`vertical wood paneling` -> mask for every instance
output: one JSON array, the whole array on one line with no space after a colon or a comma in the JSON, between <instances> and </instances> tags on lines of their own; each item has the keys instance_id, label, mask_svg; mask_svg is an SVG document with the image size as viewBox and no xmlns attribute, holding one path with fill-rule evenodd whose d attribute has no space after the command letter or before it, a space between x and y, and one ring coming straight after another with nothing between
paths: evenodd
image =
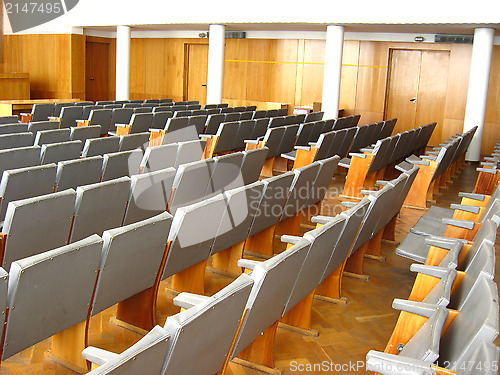
<instances>
[{"instance_id":1,"label":"vertical wood paneling","mask_svg":"<svg viewBox=\"0 0 500 375\"><path fill-rule=\"evenodd\" d=\"M132 38L130 48L130 98L133 99L142 98L142 96L145 92L146 84L145 80L146 70L146 56L145 52L146 48L146 39L140 39Z\"/></svg>"},{"instance_id":2,"label":"vertical wood paneling","mask_svg":"<svg viewBox=\"0 0 500 375\"><path fill-rule=\"evenodd\" d=\"M304 40L304 61L301 90L301 102L296 104L304 106L312 106L313 102L322 102L323 81L324 69L325 47L325 41L321 40Z\"/></svg>"},{"instance_id":3,"label":"vertical wood paneling","mask_svg":"<svg viewBox=\"0 0 500 375\"><path fill-rule=\"evenodd\" d=\"M247 64L247 95L246 99L251 100L267 102L270 101L270 90L271 64L260 62L251 62ZM247 41L248 46L247 55L249 61L269 61L271 42L270 40L260 40L256 39Z\"/></svg>"},{"instance_id":4,"label":"vertical wood paneling","mask_svg":"<svg viewBox=\"0 0 500 375\"><path fill-rule=\"evenodd\" d=\"M446 96L445 113L444 117L447 119L463 120L465 115L465 111L470 70L470 65L472 53L472 45L452 44L454 45L448 45L450 49L450 58L448 74L448 86Z\"/></svg>"},{"instance_id":5,"label":"vertical wood paneling","mask_svg":"<svg viewBox=\"0 0 500 375\"><path fill-rule=\"evenodd\" d=\"M270 85L270 101L273 102L289 103L294 104L296 80L298 40L274 40L271 42L270 57L270 62L285 62L283 63L275 63L271 64Z\"/></svg>"},{"instance_id":6,"label":"vertical wood paneling","mask_svg":"<svg viewBox=\"0 0 500 375\"><path fill-rule=\"evenodd\" d=\"M360 41L345 41L343 47L343 52L341 77L340 94L339 108L343 109L346 115L351 115L355 114L356 96L358 73L359 51L360 45Z\"/></svg>"},{"instance_id":7,"label":"vertical wood paneling","mask_svg":"<svg viewBox=\"0 0 500 375\"><path fill-rule=\"evenodd\" d=\"M242 39L227 39L225 45L225 56L223 86L223 96L227 98L232 98L236 99L241 98L246 98L247 94L247 84L248 80L247 71L248 63L246 62L248 59L248 43ZM241 60L239 61L230 61L232 60Z\"/></svg>"},{"instance_id":8,"label":"vertical wood paneling","mask_svg":"<svg viewBox=\"0 0 500 375\"><path fill-rule=\"evenodd\" d=\"M165 48L164 39L154 38L150 38L145 40L145 56L148 57L144 60L145 70L145 95L150 98L158 98L163 93L165 84L165 68L164 70L165 62Z\"/></svg>"}]
</instances>

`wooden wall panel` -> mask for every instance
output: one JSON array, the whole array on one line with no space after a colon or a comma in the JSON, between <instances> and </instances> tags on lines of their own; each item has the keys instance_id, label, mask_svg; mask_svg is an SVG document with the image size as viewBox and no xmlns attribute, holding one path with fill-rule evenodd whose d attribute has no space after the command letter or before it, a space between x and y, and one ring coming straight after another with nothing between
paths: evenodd
<instances>
[{"instance_id":1,"label":"wooden wall panel","mask_svg":"<svg viewBox=\"0 0 500 375\"><path fill-rule=\"evenodd\" d=\"M79 98L83 100L85 96L85 36L76 34L72 34L70 38L71 48L71 67L70 65L71 73L71 92L73 93L73 97Z\"/></svg>"},{"instance_id":2,"label":"wooden wall panel","mask_svg":"<svg viewBox=\"0 0 500 375\"><path fill-rule=\"evenodd\" d=\"M144 62L145 64L145 94L151 98L157 98L161 97L164 91L165 73L165 65L164 61L165 57L165 48L164 39L150 38L145 41L145 56L147 56Z\"/></svg>"},{"instance_id":3,"label":"wooden wall panel","mask_svg":"<svg viewBox=\"0 0 500 375\"><path fill-rule=\"evenodd\" d=\"M492 58L492 63L491 67L490 76L488 96L487 106L485 122L494 123L500 124L500 46L494 46Z\"/></svg>"},{"instance_id":4,"label":"wooden wall panel","mask_svg":"<svg viewBox=\"0 0 500 375\"><path fill-rule=\"evenodd\" d=\"M247 97L247 86L248 78L247 74L248 62L248 43L243 39L227 39L225 45L225 59L224 68L223 91L223 96L227 98L233 98L235 99Z\"/></svg>"},{"instance_id":5,"label":"wooden wall panel","mask_svg":"<svg viewBox=\"0 0 500 375\"><path fill-rule=\"evenodd\" d=\"M296 82L298 47L298 40L273 40L271 43L269 61L273 62L270 67L271 71L270 76L270 97L268 101L286 103L294 103ZM249 79L253 79L253 77L249 77Z\"/></svg>"},{"instance_id":6,"label":"wooden wall panel","mask_svg":"<svg viewBox=\"0 0 500 375\"><path fill-rule=\"evenodd\" d=\"M270 94L271 64L265 62L268 61L271 47L271 40L256 39L254 40L248 40L248 46L247 57L249 62L247 65L247 100L263 101L265 102L270 100Z\"/></svg>"},{"instance_id":7,"label":"wooden wall panel","mask_svg":"<svg viewBox=\"0 0 500 375\"><path fill-rule=\"evenodd\" d=\"M472 45L454 44L449 46L450 50L450 58L448 76L448 86L446 95L445 114L445 119L462 120L464 119L467 96L472 50Z\"/></svg>"},{"instance_id":8,"label":"wooden wall panel","mask_svg":"<svg viewBox=\"0 0 500 375\"><path fill-rule=\"evenodd\" d=\"M357 83L359 66L359 55L360 41L344 41L343 52L341 76L340 95L339 108L344 110L344 115L355 115Z\"/></svg>"},{"instance_id":9,"label":"wooden wall panel","mask_svg":"<svg viewBox=\"0 0 500 375\"><path fill-rule=\"evenodd\" d=\"M296 105L307 106L312 106L312 103L322 101L324 67L325 49L325 41L321 40L305 40L304 47L304 61L301 90L301 99L300 103L295 103Z\"/></svg>"},{"instance_id":10,"label":"wooden wall panel","mask_svg":"<svg viewBox=\"0 0 500 375\"><path fill-rule=\"evenodd\" d=\"M170 98L176 101L182 101L184 98L184 45L184 41L177 39L165 39L165 59L164 63L165 75L165 85L163 95L163 97Z\"/></svg>"},{"instance_id":11,"label":"wooden wall panel","mask_svg":"<svg viewBox=\"0 0 500 375\"><path fill-rule=\"evenodd\" d=\"M145 80L146 70L146 56L145 52L146 48L146 39L131 38L130 53L131 58L130 61L130 99L140 99L145 92L146 84Z\"/></svg>"}]
</instances>

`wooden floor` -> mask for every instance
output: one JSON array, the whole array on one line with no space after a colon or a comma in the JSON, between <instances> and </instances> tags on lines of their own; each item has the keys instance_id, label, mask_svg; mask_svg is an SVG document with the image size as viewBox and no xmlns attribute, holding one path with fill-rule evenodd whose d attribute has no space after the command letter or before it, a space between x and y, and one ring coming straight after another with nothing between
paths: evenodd
<instances>
[{"instance_id":1,"label":"wooden floor","mask_svg":"<svg viewBox=\"0 0 500 375\"><path fill-rule=\"evenodd\" d=\"M284 374L325 374L329 373L350 374L366 374L364 366L365 355L370 349L383 350L398 316L398 312L392 309L391 305L394 298L407 298L415 275L409 271L411 261L394 254L395 245L384 243L381 254L387 258L385 262L365 259L365 271L370 277L369 281L365 281L344 277L343 282L343 294L349 301L347 306L336 305L321 301L313 302L312 321L313 329L319 331L319 338L310 337L278 328L274 351L276 367L281 368ZM141 335L120 327L109 321L116 309L110 308L92 319L91 326L90 344L110 350L120 352L141 338ZM71 372L50 362L45 355L50 343L49 339L3 362L0 374L71 374ZM453 183L438 196L437 205L447 207L452 203L458 202L457 195L459 191L472 192L477 176L474 165L468 165L454 179ZM397 240L401 241L411 227L425 211L404 208L397 224ZM344 175L339 175L332 183L327 197L323 205L322 214L332 214L338 212L338 193L343 185ZM166 316L178 312L170 303L172 296L166 289L168 283L162 285L157 307L158 315L162 317L158 323L163 324ZM231 279L207 272L206 281L206 294L212 294L232 281ZM232 375L245 374L260 374L262 373L232 364L231 369ZM280 251L281 245L276 241L276 251ZM497 238L497 258L500 243Z\"/></svg>"}]
</instances>

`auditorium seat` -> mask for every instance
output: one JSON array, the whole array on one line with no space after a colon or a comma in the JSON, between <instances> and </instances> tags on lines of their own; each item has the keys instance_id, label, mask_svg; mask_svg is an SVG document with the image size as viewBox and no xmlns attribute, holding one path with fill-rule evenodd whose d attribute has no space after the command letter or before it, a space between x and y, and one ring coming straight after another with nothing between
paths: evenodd
<instances>
[{"instance_id":1,"label":"auditorium seat","mask_svg":"<svg viewBox=\"0 0 500 375\"><path fill-rule=\"evenodd\" d=\"M60 142L47 144L43 144L41 148L40 159L40 164L44 164L57 163L60 161L62 161L74 159L78 159L80 155L82 147L82 143L79 139L74 141Z\"/></svg>"},{"instance_id":2,"label":"auditorium seat","mask_svg":"<svg viewBox=\"0 0 500 375\"><path fill-rule=\"evenodd\" d=\"M48 118L54 115L54 103L43 103L41 104L35 104L33 105L31 113L21 113L21 122L27 122L48 121Z\"/></svg>"},{"instance_id":3,"label":"auditorium seat","mask_svg":"<svg viewBox=\"0 0 500 375\"><path fill-rule=\"evenodd\" d=\"M101 127L97 125L89 125L91 126L79 127L73 127L71 128L70 139L73 141L80 140L82 143L82 150L87 140L88 139L94 138L98 138L100 137L100 133Z\"/></svg>"},{"instance_id":4,"label":"auditorium seat","mask_svg":"<svg viewBox=\"0 0 500 375\"><path fill-rule=\"evenodd\" d=\"M56 118L49 118L49 120L54 120L60 122L59 128L62 129L71 127L76 126L77 120L82 119L83 113L83 107L77 106L66 106L61 108L61 112L59 116L53 116Z\"/></svg>"},{"instance_id":5,"label":"auditorium seat","mask_svg":"<svg viewBox=\"0 0 500 375\"><path fill-rule=\"evenodd\" d=\"M9 124L20 123L19 119L17 115L12 115L10 116L0 116L0 124Z\"/></svg>"},{"instance_id":6,"label":"auditorium seat","mask_svg":"<svg viewBox=\"0 0 500 375\"><path fill-rule=\"evenodd\" d=\"M24 147L2 150L0 150L0 176L6 170L14 169L18 168L34 166L40 164L40 156L41 146L27 146L29 147Z\"/></svg>"},{"instance_id":7,"label":"auditorium seat","mask_svg":"<svg viewBox=\"0 0 500 375\"><path fill-rule=\"evenodd\" d=\"M131 118L129 124L115 124L117 130L116 135L132 134L137 133L147 132L151 127L153 119L153 113L134 113Z\"/></svg>"},{"instance_id":8,"label":"auditorium seat","mask_svg":"<svg viewBox=\"0 0 500 375\"><path fill-rule=\"evenodd\" d=\"M159 170L175 166L176 156L177 158L178 143L173 143L169 144L151 147L147 147L142 160L140 166L141 173L153 172Z\"/></svg>"},{"instance_id":9,"label":"auditorium seat","mask_svg":"<svg viewBox=\"0 0 500 375\"><path fill-rule=\"evenodd\" d=\"M18 123L20 124L14 123L16 124L0 124L0 135L7 134L17 133L28 132L28 128L27 124L23 123Z\"/></svg>"},{"instance_id":10,"label":"auditorium seat","mask_svg":"<svg viewBox=\"0 0 500 375\"><path fill-rule=\"evenodd\" d=\"M264 147L258 149L243 151L244 158L243 159L241 170L245 185L254 182L258 180L263 166L267 156L268 151L268 147Z\"/></svg>"},{"instance_id":11,"label":"auditorium seat","mask_svg":"<svg viewBox=\"0 0 500 375\"><path fill-rule=\"evenodd\" d=\"M140 133L130 134L120 136L119 149L120 152L133 150L136 149L141 149L143 153L148 144L149 140L149 132Z\"/></svg>"},{"instance_id":12,"label":"auditorium seat","mask_svg":"<svg viewBox=\"0 0 500 375\"><path fill-rule=\"evenodd\" d=\"M0 150L4 150L6 149L24 147L33 145L34 135L30 132L23 133L19 133L0 135Z\"/></svg>"},{"instance_id":13,"label":"auditorium seat","mask_svg":"<svg viewBox=\"0 0 500 375\"><path fill-rule=\"evenodd\" d=\"M140 162L141 162L143 155L142 150L134 150L112 153L103 154L103 165L101 181L107 181L126 176L134 175L139 173Z\"/></svg>"},{"instance_id":14,"label":"auditorium seat","mask_svg":"<svg viewBox=\"0 0 500 375\"><path fill-rule=\"evenodd\" d=\"M89 157L78 159L64 161L60 161L57 166L57 169L55 185L55 191L61 191L70 188L76 189L79 186L97 183L100 181L102 173L103 157L99 155L97 156Z\"/></svg>"},{"instance_id":15,"label":"auditorium seat","mask_svg":"<svg viewBox=\"0 0 500 375\"><path fill-rule=\"evenodd\" d=\"M34 141L33 145L40 145L53 143L64 142L70 141L70 128L65 129L47 130L37 131Z\"/></svg>"},{"instance_id":16,"label":"auditorium seat","mask_svg":"<svg viewBox=\"0 0 500 375\"><path fill-rule=\"evenodd\" d=\"M42 121L32 122L28 123L28 131L33 133L34 134L41 130L54 130L59 128L59 123L56 121L50 121L46 120L48 121Z\"/></svg>"},{"instance_id":17,"label":"auditorium seat","mask_svg":"<svg viewBox=\"0 0 500 375\"><path fill-rule=\"evenodd\" d=\"M119 146L120 136L110 136L108 137L87 139L83 148L82 155L84 157L88 157L100 155L104 155L105 153L109 153L118 152Z\"/></svg>"}]
</instances>

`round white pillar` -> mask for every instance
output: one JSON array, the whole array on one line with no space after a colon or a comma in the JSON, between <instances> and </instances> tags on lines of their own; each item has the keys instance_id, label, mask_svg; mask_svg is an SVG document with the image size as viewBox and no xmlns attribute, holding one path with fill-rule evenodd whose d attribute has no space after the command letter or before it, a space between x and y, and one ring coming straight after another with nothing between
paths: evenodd
<instances>
[{"instance_id":1,"label":"round white pillar","mask_svg":"<svg viewBox=\"0 0 500 375\"><path fill-rule=\"evenodd\" d=\"M225 26L215 24L209 26L209 49L208 58L207 81L207 103L212 104L218 104L222 102L223 79L224 67L225 34Z\"/></svg>"},{"instance_id":2,"label":"round white pillar","mask_svg":"<svg viewBox=\"0 0 500 375\"><path fill-rule=\"evenodd\" d=\"M490 28L476 28L474 34L474 39L472 53L467 100L464 122L464 132L476 126L478 126L473 139L466 154L466 161L479 161L480 157L481 147L487 101L492 54L495 30Z\"/></svg>"},{"instance_id":3,"label":"round white pillar","mask_svg":"<svg viewBox=\"0 0 500 375\"><path fill-rule=\"evenodd\" d=\"M116 91L115 96L117 100L129 100L130 74L130 50L131 28L128 26L117 26L116 51L116 83L115 87Z\"/></svg>"},{"instance_id":4,"label":"round white pillar","mask_svg":"<svg viewBox=\"0 0 500 375\"><path fill-rule=\"evenodd\" d=\"M326 40L323 87L322 104L322 109L325 119L337 118L339 110L340 86L344 35L344 26L328 25L326 33Z\"/></svg>"}]
</instances>

